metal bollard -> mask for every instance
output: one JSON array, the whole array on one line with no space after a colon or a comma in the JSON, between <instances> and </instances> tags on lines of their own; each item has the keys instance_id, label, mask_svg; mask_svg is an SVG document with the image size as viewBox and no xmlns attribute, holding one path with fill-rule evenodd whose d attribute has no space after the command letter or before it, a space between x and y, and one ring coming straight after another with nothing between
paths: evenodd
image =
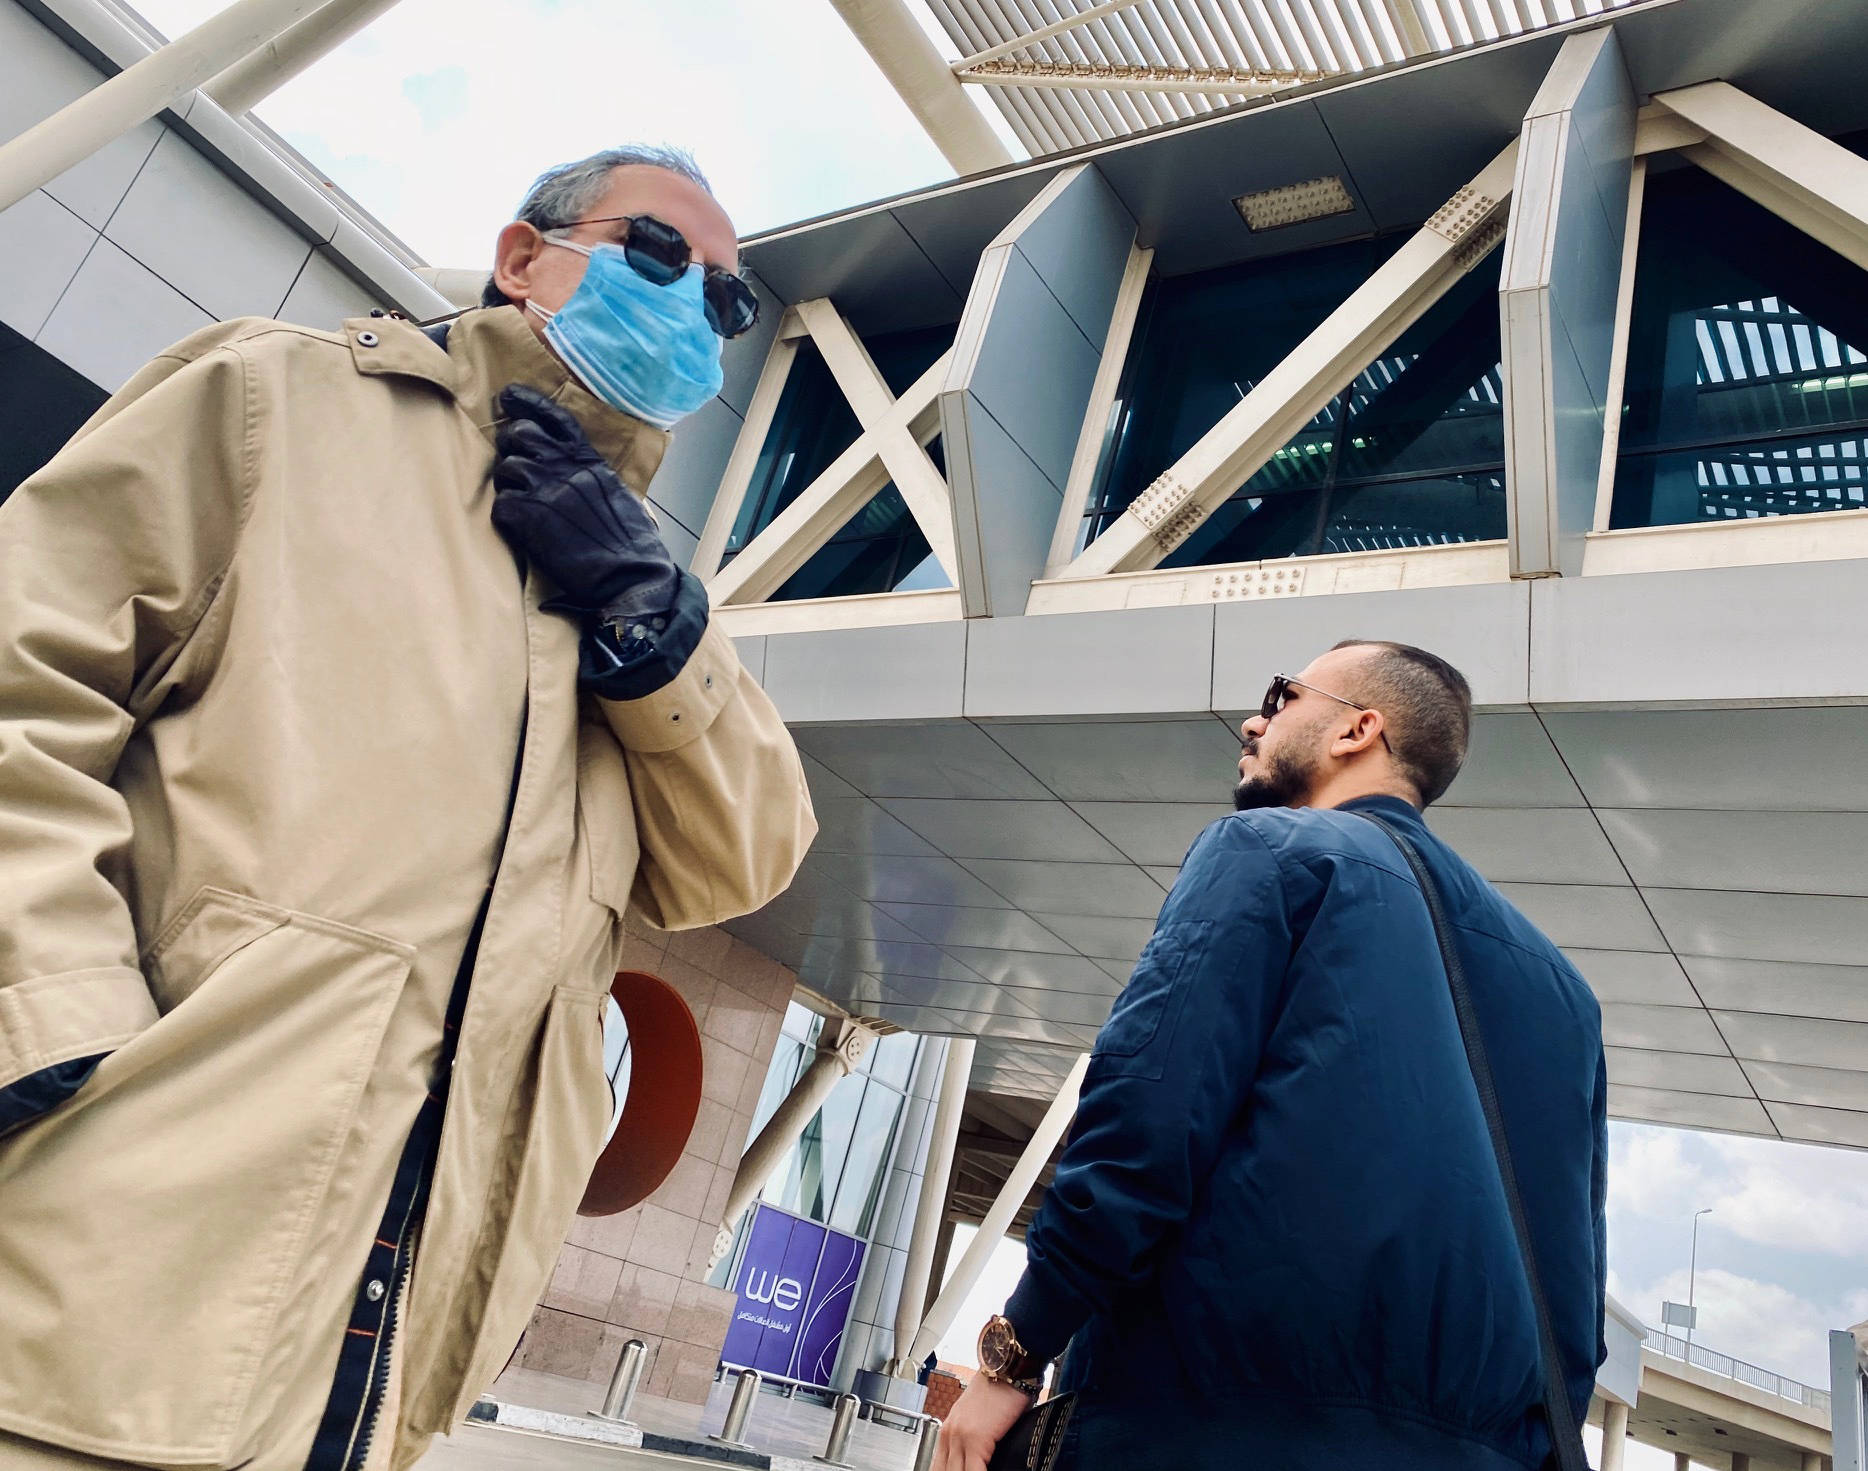
<instances>
[{"instance_id":1,"label":"metal bollard","mask_svg":"<svg viewBox=\"0 0 1868 1471\"><path fill-rule=\"evenodd\" d=\"M737 1449L751 1449L743 1437L746 1423L761 1380L759 1372L749 1367L740 1371L721 1431L708 1437L712 1441Z\"/></svg>"},{"instance_id":2,"label":"metal bollard","mask_svg":"<svg viewBox=\"0 0 1868 1471\"><path fill-rule=\"evenodd\" d=\"M919 1428L919 1436L912 1471L932 1471L941 1431L941 1423L930 1416L922 1419Z\"/></svg>"},{"instance_id":3,"label":"metal bollard","mask_svg":"<svg viewBox=\"0 0 1868 1471\"><path fill-rule=\"evenodd\" d=\"M629 1413L638 1388L646 1353L646 1344L640 1339L631 1339L624 1344L600 1411L590 1412L594 1417L620 1423L629 1423Z\"/></svg>"},{"instance_id":4,"label":"metal bollard","mask_svg":"<svg viewBox=\"0 0 1868 1471\"><path fill-rule=\"evenodd\" d=\"M850 1464L845 1458L849 1439L860 1402L857 1396L848 1393L838 1396L828 1441L824 1453L813 1458L819 1462L833 1467L844 1468Z\"/></svg>"}]
</instances>

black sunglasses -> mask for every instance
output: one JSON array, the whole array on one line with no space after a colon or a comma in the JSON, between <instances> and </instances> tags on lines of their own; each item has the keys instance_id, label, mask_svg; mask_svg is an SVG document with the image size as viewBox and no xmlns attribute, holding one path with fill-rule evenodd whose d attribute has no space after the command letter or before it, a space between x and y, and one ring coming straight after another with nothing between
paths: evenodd
<instances>
[{"instance_id":1,"label":"black sunglasses","mask_svg":"<svg viewBox=\"0 0 1868 1471\"><path fill-rule=\"evenodd\" d=\"M603 223L623 223L629 228L621 244L626 260L638 274L657 285L668 286L683 277L692 262L692 248L679 230L652 215L591 218L540 227L542 232ZM724 339L732 339L751 329L759 317L759 303L750 286L739 275L715 264L704 265L703 294L705 314L711 328Z\"/></svg>"},{"instance_id":2,"label":"black sunglasses","mask_svg":"<svg viewBox=\"0 0 1868 1471\"><path fill-rule=\"evenodd\" d=\"M1368 711L1372 708L1282 674L1277 674L1273 678L1262 701L1259 714L1268 722L1278 714L1290 698L1290 690L1294 688L1306 690L1360 711ZM1392 748L1384 731L1378 731L1382 744L1392 753Z\"/></svg>"}]
</instances>

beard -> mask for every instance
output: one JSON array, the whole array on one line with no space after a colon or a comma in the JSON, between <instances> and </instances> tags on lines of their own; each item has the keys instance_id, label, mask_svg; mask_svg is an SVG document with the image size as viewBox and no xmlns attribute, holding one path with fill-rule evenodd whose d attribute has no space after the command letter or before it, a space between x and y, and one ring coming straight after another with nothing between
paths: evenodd
<instances>
[{"instance_id":1,"label":"beard","mask_svg":"<svg viewBox=\"0 0 1868 1471\"><path fill-rule=\"evenodd\" d=\"M1274 808L1302 806L1312 786L1313 764L1304 760L1295 752L1286 747L1274 753L1258 772L1238 784L1233 793L1235 811Z\"/></svg>"}]
</instances>

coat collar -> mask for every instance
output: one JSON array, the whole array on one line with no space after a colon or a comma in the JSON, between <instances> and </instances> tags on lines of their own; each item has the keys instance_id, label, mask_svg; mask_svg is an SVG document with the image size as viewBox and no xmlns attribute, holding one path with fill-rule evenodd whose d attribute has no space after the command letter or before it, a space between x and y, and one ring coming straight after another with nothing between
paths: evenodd
<instances>
[{"instance_id":1,"label":"coat collar","mask_svg":"<svg viewBox=\"0 0 1868 1471\"><path fill-rule=\"evenodd\" d=\"M469 310L453 322L445 351L432 342L414 322L399 318L350 318L343 326L357 372L367 375L394 375L420 379L452 394L490 442L499 423L494 400L502 388L516 381L538 389L572 413L597 449L630 488L643 496L670 443L671 434L614 409L592 396L534 334L516 307Z\"/></svg>"}]
</instances>

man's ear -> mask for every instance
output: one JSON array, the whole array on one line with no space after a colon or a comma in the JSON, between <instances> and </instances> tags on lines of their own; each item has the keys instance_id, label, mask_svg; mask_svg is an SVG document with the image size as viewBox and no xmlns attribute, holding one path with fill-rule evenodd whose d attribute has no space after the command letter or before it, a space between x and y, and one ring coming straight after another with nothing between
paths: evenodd
<instances>
[{"instance_id":1,"label":"man's ear","mask_svg":"<svg viewBox=\"0 0 1868 1471\"><path fill-rule=\"evenodd\" d=\"M1358 711L1348 731L1335 742L1336 754L1344 756L1373 748L1380 743L1383 720L1378 712L1371 710Z\"/></svg>"},{"instance_id":2,"label":"man's ear","mask_svg":"<svg viewBox=\"0 0 1868 1471\"><path fill-rule=\"evenodd\" d=\"M544 237L535 227L525 221L514 221L503 228L497 239L493 276L494 283L509 300L521 305L531 296L530 279L532 269L544 245Z\"/></svg>"}]
</instances>

